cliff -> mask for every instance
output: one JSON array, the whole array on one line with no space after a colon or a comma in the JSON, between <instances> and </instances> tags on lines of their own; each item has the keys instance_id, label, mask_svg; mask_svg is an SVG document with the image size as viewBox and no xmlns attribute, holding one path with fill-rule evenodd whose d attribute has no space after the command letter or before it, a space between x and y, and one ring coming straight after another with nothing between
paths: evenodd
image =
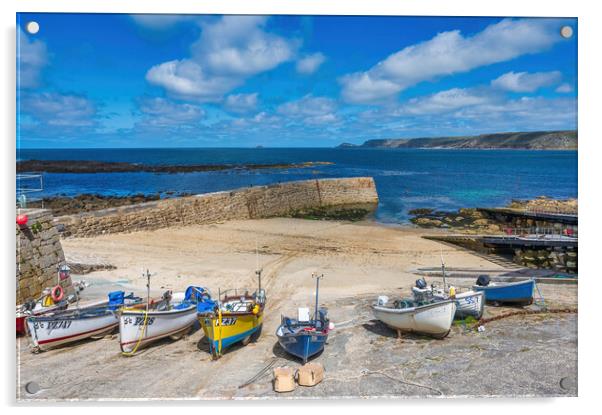
<instances>
[{"instance_id":1,"label":"cliff","mask_svg":"<svg viewBox=\"0 0 602 415\"><path fill-rule=\"evenodd\" d=\"M457 149L518 149L541 150L576 150L578 146L577 131L549 131L527 132L512 132L489 134L474 136L445 137L400 139L378 139L368 140L360 145L354 145L347 143L341 144L338 148L402 148Z\"/></svg>"}]
</instances>

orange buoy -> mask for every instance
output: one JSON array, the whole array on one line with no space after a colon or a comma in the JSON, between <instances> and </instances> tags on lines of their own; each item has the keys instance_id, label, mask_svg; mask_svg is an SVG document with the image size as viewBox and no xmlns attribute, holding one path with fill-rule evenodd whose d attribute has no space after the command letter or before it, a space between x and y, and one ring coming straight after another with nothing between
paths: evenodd
<instances>
[{"instance_id":1,"label":"orange buoy","mask_svg":"<svg viewBox=\"0 0 602 415\"><path fill-rule=\"evenodd\" d=\"M59 285L58 285L54 287L51 292L51 296L54 302L58 302L62 300L64 296L64 292L63 288Z\"/></svg>"}]
</instances>

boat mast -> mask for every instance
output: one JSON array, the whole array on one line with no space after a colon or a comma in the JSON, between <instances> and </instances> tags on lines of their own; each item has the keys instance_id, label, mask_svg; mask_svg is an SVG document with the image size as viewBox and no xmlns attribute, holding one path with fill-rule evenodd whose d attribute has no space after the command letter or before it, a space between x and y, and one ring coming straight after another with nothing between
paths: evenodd
<instances>
[{"instance_id":1,"label":"boat mast","mask_svg":"<svg viewBox=\"0 0 602 415\"><path fill-rule=\"evenodd\" d=\"M261 277L262 269L259 268L259 262L258 243L256 239L256 270L255 272L258 278L258 294L260 293L261 289Z\"/></svg>"},{"instance_id":2,"label":"boat mast","mask_svg":"<svg viewBox=\"0 0 602 415\"><path fill-rule=\"evenodd\" d=\"M149 310L150 294L150 278L151 276L149 271L147 268L145 276L143 272L143 277L146 276L147 280L147 285L146 283L147 291L147 295L146 310L147 314Z\"/></svg>"},{"instance_id":3,"label":"boat mast","mask_svg":"<svg viewBox=\"0 0 602 415\"><path fill-rule=\"evenodd\" d=\"M315 307L314 320L317 321L318 317L319 294L319 283L320 279L324 277L322 273L321 275L314 274L311 276L316 278L316 294Z\"/></svg>"},{"instance_id":4,"label":"boat mast","mask_svg":"<svg viewBox=\"0 0 602 415\"><path fill-rule=\"evenodd\" d=\"M441 262L442 272L443 283L444 293L448 292L447 291L446 277L445 270L445 266L442 253L442 247L440 253L441 258Z\"/></svg>"}]
</instances>

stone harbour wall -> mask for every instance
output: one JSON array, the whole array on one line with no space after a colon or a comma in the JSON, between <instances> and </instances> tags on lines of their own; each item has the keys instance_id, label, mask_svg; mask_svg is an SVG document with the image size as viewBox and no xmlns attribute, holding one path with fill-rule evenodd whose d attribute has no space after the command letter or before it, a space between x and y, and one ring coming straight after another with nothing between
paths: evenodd
<instances>
[{"instance_id":1,"label":"stone harbour wall","mask_svg":"<svg viewBox=\"0 0 602 415\"><path fill-rule=\"evenodd\" d=\"M514 254L513 261L526 267L536 269L540 268L553 269L560 272L573 273L577 273L578 269L578 250L575 248L550 247L541 249L515 249Z\"/></svg>"},{"instance_id":2,"label":"stone harbour wall","mask_svg":"<svg viewBox=\"0 0 602 415\"><path fill-rule=\"evenodd\" d=\"M16 300L18 305L28 298L37 298L44 288L57 285L58 268L65 260L59 233L54 225L52 213L48 210L40 209L19 209L19 214L27 215L28 221L26 225L16 225Z\"/></svg>"},{"instance_id":3,"label":"stone harbour wall","mask_svg":"<svg viewBox=\"0 0 602 415\"><path fill-rule=\"evenodd\" d=\"M168 199L77 214L57 217L55 223L64 236L87 237L110 233L128 232L194 224L206 224L238 219L250 219L289 216L306 209L322 207L371 206L373 210L379 201L374 181L370 176L353 178L308 180L252 187L234 190L178 198Z\"/></svg>"}]
</instances>

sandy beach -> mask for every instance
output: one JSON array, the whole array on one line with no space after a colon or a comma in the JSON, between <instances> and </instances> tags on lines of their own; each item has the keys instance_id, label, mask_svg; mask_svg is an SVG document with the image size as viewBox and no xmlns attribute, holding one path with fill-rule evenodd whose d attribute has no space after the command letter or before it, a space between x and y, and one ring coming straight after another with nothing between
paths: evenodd
<instances>
[{"instance_id":1,"label":"sandy beach","mask_svg":"<svg viewBox=\"0 0 602 415\"><path fill-rule=\"evenodd\" d=\"M421 238L428 231L411 227L389 227L366 221L357 223L276 218L272 219L239 221L82 238L66 238L62 243L67 261L90 264L112 264L116 269L96 271L80 278L103 283L87 288L86 296L96 295L118 287L144 294L146 281L142 277L142 268L151 270L153 293L158 294L168 289L179 291L193 284L207 287L216 295L218 290L236 287L256 288L255 268L263 268L263 283L268 296L263 333L258 341L245 347L234 347L218 361L211 361L201 330L197 326L181 341L161 340L131 359L120 356L117 334L37 354L30 353L27 338L18 339L19 357L19 392L22 399L170 398L301 397L395 396L464 395L575 395L577 390L559 387L560 377L575 375L577 362L576 314L518 316L490 323L482 334L457 325L446 340L434 340L416 335L397 340L394 333L373 319L369 306L378 294L407 295L418 276L413 273L417 268L439 266L442 255L447 266L485 270L501 270L502 266L464 250ZM331 335L325 350L316 360L326 367L326 381L313 388L298 387L294 392L278 395L272 391L270 373L245 388L237 388L276 358L279 365L299 366L299 362L286 356L277 344L275 333L281 314L294 314L297 307L313 304L314 287L313 272L323 273L321 298L337 328ZM548 306L577 307L577 285L539 284ZM30 381L36 382L44 388L35 395L26 395L24 385ZM452 281L458 287L468 287L475 281L459 279ZM486 317L503 312L504 308L486 307ZM532 373L527 376L516 373L525 369Z\"/></svg>"}]
</instances>

